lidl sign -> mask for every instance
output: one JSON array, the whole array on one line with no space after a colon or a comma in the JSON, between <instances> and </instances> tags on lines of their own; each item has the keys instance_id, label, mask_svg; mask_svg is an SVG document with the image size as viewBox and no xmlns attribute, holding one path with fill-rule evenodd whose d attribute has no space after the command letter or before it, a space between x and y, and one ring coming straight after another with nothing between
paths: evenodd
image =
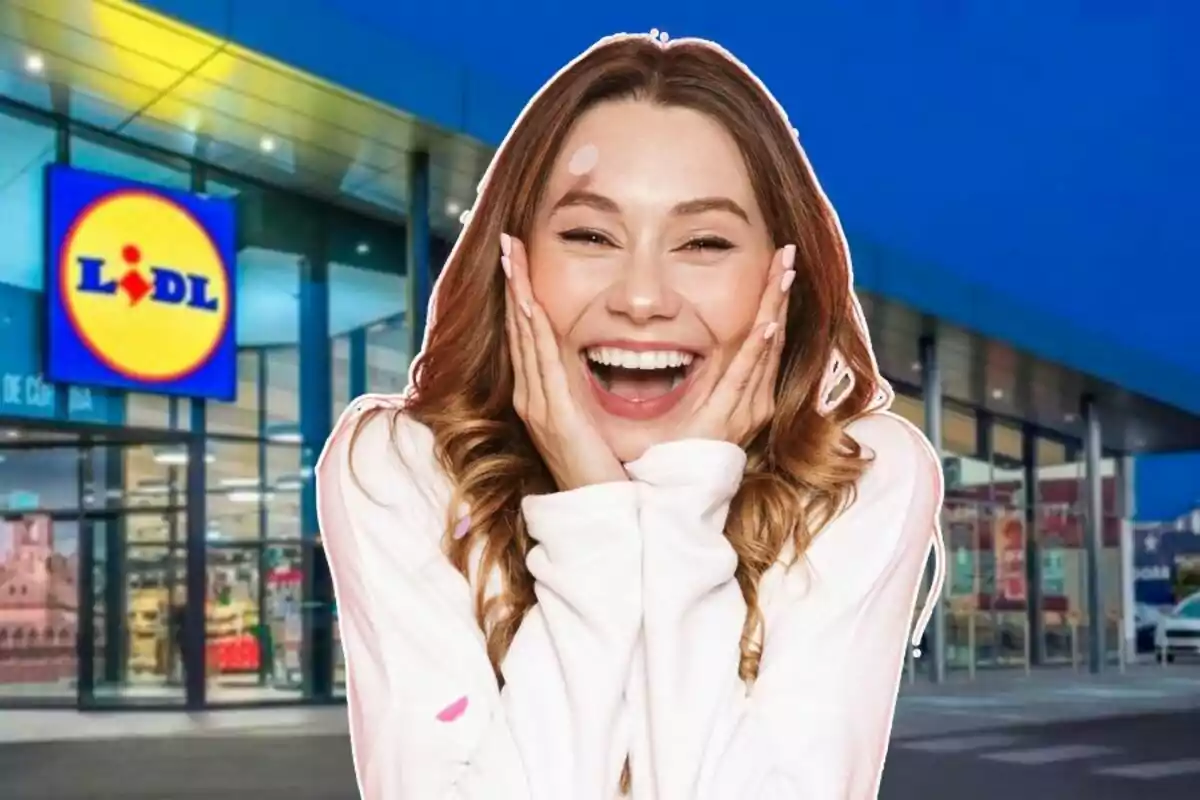
<instances>
[{"instance_id":1,"label":"lidl sign","mask_svg":"<svg viewBox=\"0 0 1200 800\"><path fill-rule=\"evenodd\" d=\"M54 382L232 401L236 393L235 277L235 210L230 200L196 196L58 165L47 167L47 237L46 294L48 303L47 376Z\"/></svg>"}]
</instances>

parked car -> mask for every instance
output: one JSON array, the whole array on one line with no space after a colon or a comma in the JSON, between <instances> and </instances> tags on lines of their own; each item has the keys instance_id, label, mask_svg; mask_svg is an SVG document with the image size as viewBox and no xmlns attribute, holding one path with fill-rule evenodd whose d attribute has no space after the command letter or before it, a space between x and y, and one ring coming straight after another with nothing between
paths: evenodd
<instances>
[{"instance_id":1,"label":"parked car","mask_svg":"<svg viewBox=\"0 0 1200 800\"><path fill-rule=\"evenodd\" d=\"M1174 661L1177 656L1200 657L1200 591L1187 597L1161 618L1157 626L1155 636L1155 647L1158 660Z\"/></svg>"},{"instance_id":2,"label":"parked car","mask_svg":"<svg viewBox=\"0 0 1200 800\"><path fill-rule=\"evenodd\" d=\"M1156 635L1159 623L1163 617L1163 613L1160 607L1138 603L1134 611L1136 646L1136 653L1141 654L1151 654L1156 652Z\"/></svg>"}]
</instances>

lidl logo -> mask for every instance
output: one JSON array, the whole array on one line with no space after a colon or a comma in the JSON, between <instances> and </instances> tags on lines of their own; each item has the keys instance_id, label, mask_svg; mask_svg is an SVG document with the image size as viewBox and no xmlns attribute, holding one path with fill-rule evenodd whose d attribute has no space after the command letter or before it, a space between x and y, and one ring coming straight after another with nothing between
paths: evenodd
<instances>
[{"instance_id":1,"label":"lidl logo","mask_svg":"<svg viewBox=\"0 0 1200 800\"><path fill-rule=\"evenodd\" d=\"M234 259L233 208L228 200L204 198L54 165L48 170L48 236L47 293L49 301L48 374L52 381L232 400L236 384L236 340L234 334L234 291L231 267Z\"/></svg>"}]
</instances>

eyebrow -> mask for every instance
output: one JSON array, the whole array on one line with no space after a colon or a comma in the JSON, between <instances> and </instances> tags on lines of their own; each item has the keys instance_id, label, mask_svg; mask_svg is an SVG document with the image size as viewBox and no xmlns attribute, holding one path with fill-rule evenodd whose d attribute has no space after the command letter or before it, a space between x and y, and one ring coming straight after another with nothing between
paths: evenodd
<instances>
[{"instance_id":1,"label":"eyebrow","mask_svg":"<svg viewBox=\"0 0 1200 800\"><path fill-rule=\"evenodd\" d=\"M749 224L749 214L737 203L728 197L714 196L693 199L679 203L672 208L671 214L675 216L690 216L713 211L722 211L733 214ZM620 206L610 198L594 192L582 190L569 190L557 201L551 211L552 214L564 208L575 206L589 207L605 213L620 213Z\"/></svg>"}]
</instances>

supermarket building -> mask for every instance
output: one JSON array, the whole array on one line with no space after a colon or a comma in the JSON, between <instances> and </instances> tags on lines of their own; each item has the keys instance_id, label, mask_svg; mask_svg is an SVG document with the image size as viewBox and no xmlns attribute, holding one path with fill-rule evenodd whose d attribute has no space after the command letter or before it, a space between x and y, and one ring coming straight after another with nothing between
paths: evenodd
<instances>
[{"instance_id":1,"label":"supermarket building","mask_svg":"<svg viewBox=\"0 0 1200 800\"><path fill-rule=\"evenodd\" d=\"M354 395L402 390L432 285L493 151L529 95L571 53L607 32L588 22L589 35L544 57L535 80L469 67L443 42L414 44L364 4L297 0L160 0L139 4L115 0L9 0L0 10L0 348L0 706L183 707L334 701L344 692L336 613L318 536L311 468L336 415ZM925 429L942 450L948 486L944 527L952 552L950 579L931 655L915 668L938 680L949 670L1079 659L1100 670L1132 639L1131 540L1138 454L1200 449L1200 364L1159 357L1154 342L1130 339L1126 325L1099 329L979 282L967 267L911 257L859 229L850 190L846 219L860 291L882 370L899 390L897 410ZM100 313L90 296L47 282L48 267L66 254L92 268L81 280L95 296L120 292L165 314L197 313L170 352L179 362L166 391L115 376L112 364L89 361L74 325ZM89 252L109 241L114 195L156 222L119 253L128 268L156 255L154 280L128 283ZM124 373L174 369L130 345ZM837 159L824 183L836 201L845 165ZM447 19L427 9L422 30L437 31ZM176 613L172 601L182 595L207 598Z\"/></svg>"}]
</instances>

